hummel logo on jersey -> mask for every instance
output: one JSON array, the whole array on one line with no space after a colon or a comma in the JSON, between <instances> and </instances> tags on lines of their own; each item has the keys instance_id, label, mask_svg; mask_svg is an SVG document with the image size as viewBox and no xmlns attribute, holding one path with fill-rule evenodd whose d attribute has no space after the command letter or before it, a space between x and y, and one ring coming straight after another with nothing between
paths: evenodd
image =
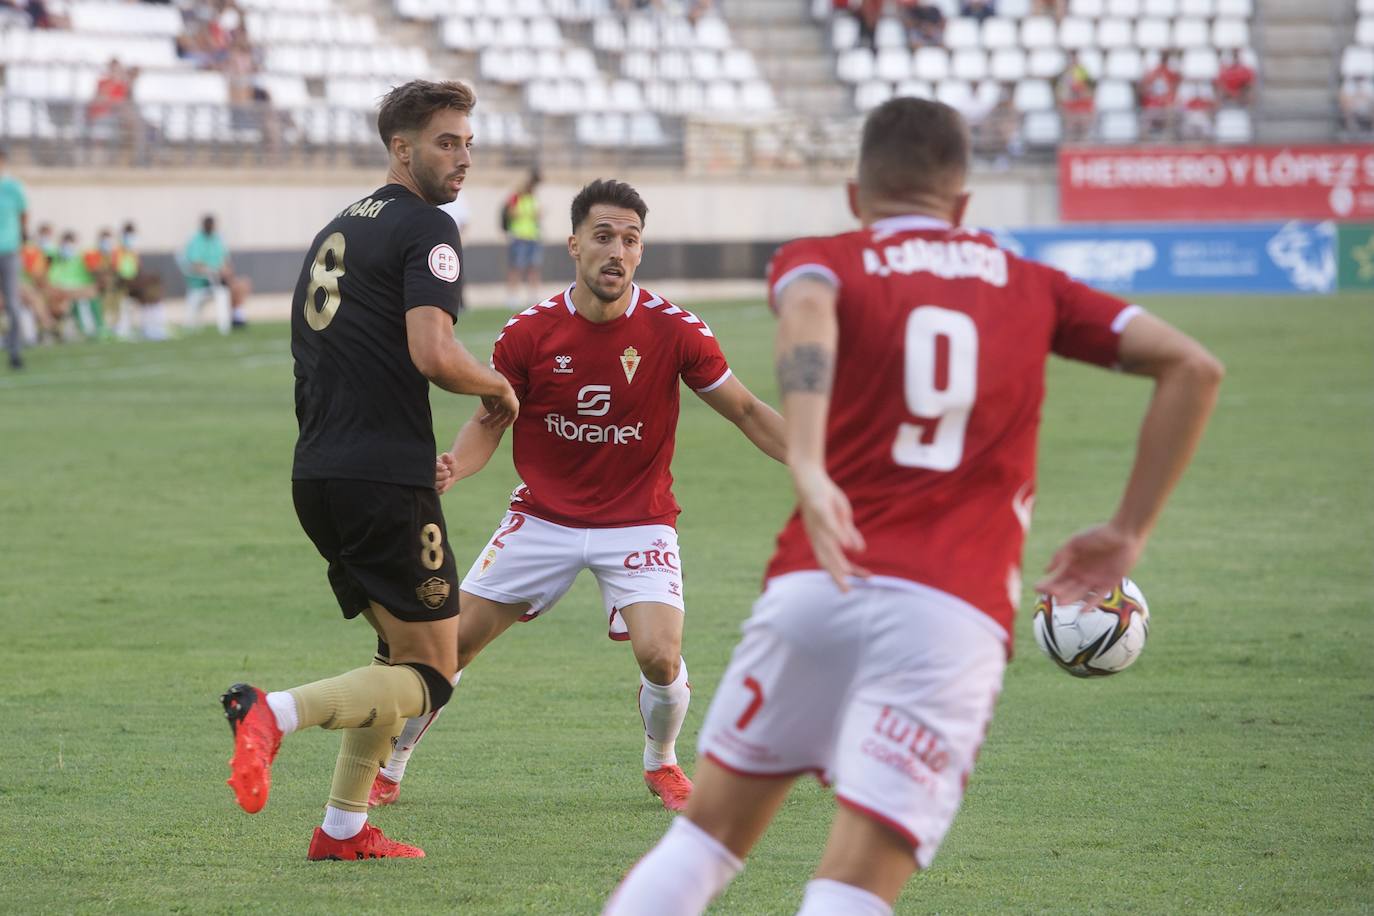
<instances>
[{"instance_id":1,"label":"hummel logo on jersey","mask_svg":"<svg viewBox=\"0 0 1374 916\"><path fill-rule=\"evenodd\" d=\"M558 374L571 374L573 370L570 365L573 357L566 355L559 355L554 358L557 366L553 371Z\"/></svg>"},{"instance_id":2,"label":"hummel logo on jersey","mask_svg":"<svg viewBox=\"0 0 1374 916\"><path fill-rule=\"evenodd\" d=\"M609 412L611 405L610 385L586 385L578 391L577 413L582 416L598 417L604 416Z\"/></svg>"}]
</instances>

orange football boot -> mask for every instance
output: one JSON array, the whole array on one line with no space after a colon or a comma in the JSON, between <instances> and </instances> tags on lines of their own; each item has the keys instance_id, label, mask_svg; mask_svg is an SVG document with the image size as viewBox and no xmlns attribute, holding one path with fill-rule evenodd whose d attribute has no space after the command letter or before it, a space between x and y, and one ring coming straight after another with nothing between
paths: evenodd
<instances>
[{"instance_id":1,"label":"orange football boot","mask_svg":"<svg viewBox=\"0 0 1374 916\"><path fill-rule=\"evenodd\" d=\"M672 811L681 811L685 808L693 788L692 783L678 765L667 765L656 770L645 771L644 779L651 793L661 799L665 809Z\"/></svg>"},{"instance_id":2,"label":"orange football boot","mask_svg":"<svg viewBox=\"0 0 1374 916\"><path fill-rule=\"evenodd\" d=\"M237 802L249 814L260 812L267 802L271 784L271 766L280 746L282 735L262 690L241 682L232 686L220 697L234 738L234 754L230 761L231 775L226 783L233 789Z\"/></svg>"},{"instance_id":3,"label":"orange football boot","mask_svg":"<svg viewBox=\"0 0 1374 916\"><path fill-rule=\"evenodd\" d=\"M325 860L344 861L387 858L425 858L425 852L417 847L391 840L384 835L381 830L370 824L366 824L358 834L345 840L337 840L331 837L321 828L315 828L306 858L311 861L321 861Z\"/></svg>"}]
</instances>

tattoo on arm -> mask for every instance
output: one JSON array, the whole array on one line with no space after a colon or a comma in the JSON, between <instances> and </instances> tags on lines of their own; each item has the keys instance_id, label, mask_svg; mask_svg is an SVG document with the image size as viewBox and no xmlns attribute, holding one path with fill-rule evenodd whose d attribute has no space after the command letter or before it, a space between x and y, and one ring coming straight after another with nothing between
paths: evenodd
<instances>
[{"instance_id":1,"label":"tattoo on arm","mask_svg":"<svg viewBox=\"0 0 1374 916\"><path fill-rule=\"evenodd\" d=\"M826 393L830 390L833 367L833 352L818 344L800 344L781 355L777 367L777 376L782 396L793 392L812 393Z\"/></svg>"}]
</instances>

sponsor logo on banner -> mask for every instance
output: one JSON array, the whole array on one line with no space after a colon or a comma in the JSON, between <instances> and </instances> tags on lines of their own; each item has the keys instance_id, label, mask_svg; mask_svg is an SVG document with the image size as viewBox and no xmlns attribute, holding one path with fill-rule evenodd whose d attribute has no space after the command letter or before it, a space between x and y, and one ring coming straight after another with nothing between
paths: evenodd
<instances>
[{"instance_id":1,"label":"sponsor logo on banner","mask_svg":"<svg viewBox=\"0 0 1374 916\"><path fill-rule=\"evenodd\" d=\"M621 363L628 383L632 383L634 376L641 361L641 357L638 352L633 346L629 346L624 351L620 358Z\"/></svg>"},{"instance_id":2,"label":"sponsor logo on banner","mask_svg":"<svg viewBox=\"0 0 1374 916\"><path fill-rule=\"evenodd\" d=\"M1090 148L1064 149L1059 158L1060 215L1066 221L1086 221L1304 219L1368 220L1374 217L1374 146L1353 144L1195 148L1154 147L1146 149Z\"/></svg>"},{"instance_id":3,"label":"sponsor logo on banner","mask_svg":"<svg viewBox=\"0 0 1374 916\"><path fill-rule=\"evenodd\" d=\"M1129 285L1137 273L1153 266L1158 258L1155 244L1146 239L1123 239L1106 241L1066 241L1045 246L1039 254L1045 262L1089 283L1110 286Z\"/></svg>"},{"instance_id":4,"label":"sponsor logo on banner","mask_svg":"<svg viewBox=\"0 0 1374 916\"><path fill-rule=\"evenodd\" d=\"M1308 227L1296 222L1290 222L1282 227L1267 243L1266 250L1272 261L1286 273L1296 288L1303 291L1328 292L1334 290L1337 273L1334 224L1327 222Z\"/></svg>"}]
</instances>

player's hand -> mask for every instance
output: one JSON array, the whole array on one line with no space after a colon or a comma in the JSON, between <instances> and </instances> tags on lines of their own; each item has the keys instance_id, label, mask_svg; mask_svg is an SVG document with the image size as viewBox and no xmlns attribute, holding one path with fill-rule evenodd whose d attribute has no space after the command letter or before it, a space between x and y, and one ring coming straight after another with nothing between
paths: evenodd
<instances>
[{"instance_id":1,"label":"player's hand","mask_svg":"<svg viewBox=\"0 0 1374 916\"><path fill-rule=\"evenodd\" d=\"M863 537L854 524L850 502L823 470L801 471L794 470L794 483L798 494L801 516L815 555L820 565L831 577L842 592L849 589L848 579L853 576L867 577L869 572L853 562L847 554L861 553L867 549Z\"/></svg>"},{"instance_id":2,"label":"player's hand","mask_svg":"<svg viewBox=\"0 0 1374 916\"><path fill-rule=\"evenodd\" d=\"M1125 531L1108 522L1088 528L1073 535L1054 555L1046 568L1046 575L1034 586L1038 592L1052 595L1058 603L1065 604L1080 602L1095 603L1113 590L1134 566L1144 548L1145 537Z\"/></svg>"},{"instance_id":3,"label":"player's hand","mask_svg":"<svg viewBox=\"0 0 1374 916\"><path fill-rule=\"evenodd\" d=\"M519 402L511 386L507 383L502 393L498 395L486 395L481 397L481 401L486 413L479 421L482 425L497 429L505 429L513 423L518 415L520 407Z\"/></svg>"},{"instance_id":4,"label":"player's hand","mask_svg":"<svg viewBox=\"0 0 1374 916\"><path fill-rule=\"evenodd\" d=\"M455 471L456 459L451 452L445 452L436 457L436 481L435 485L437 493L442 496L453 486L457 479Z\"/></svg>"}]
</instances>

